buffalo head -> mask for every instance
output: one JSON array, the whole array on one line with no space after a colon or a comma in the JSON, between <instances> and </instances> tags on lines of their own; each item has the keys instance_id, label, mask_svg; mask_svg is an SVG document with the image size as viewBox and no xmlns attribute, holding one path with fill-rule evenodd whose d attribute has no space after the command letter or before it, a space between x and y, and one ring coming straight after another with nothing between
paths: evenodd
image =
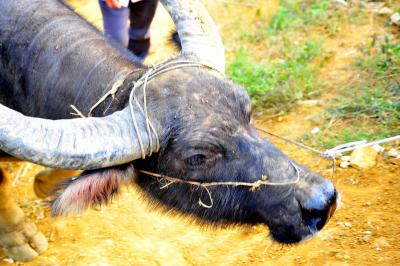
<instances>
[{"instance_id":1,"label":"buffalo head","mask_svg":"<svg viewBox=\"0 0 400 266\"><path fill-rule=\"evenodd\" d=\"M267 140L260 136L251 122L250 101L244 89L216 75L210 75L209 71L193 68L166 75L163 86L149 90L159 95L155 101L150 108L154 113L162 113L163 124L169 125L163 133L161 149L151 157L133 162L135 169L146 170L138 173L137 183L152 197L160 201L168 206L213 222L254 223L265 223L270 229L272 237L279 242L292 243L307 238L320 230L332 215L336 207L337 193L332 183L320 175L294 162ZM213 186L205 188L187 183L174 183L167 185L171 181L155 178L151 173L165 175L183 180L203 183L222 182L240 182L251 183L265 179L273 184L255 188L243 186ZM175 80L179 75L188 77L182 80Z\"/></svg>"}]
</instances>

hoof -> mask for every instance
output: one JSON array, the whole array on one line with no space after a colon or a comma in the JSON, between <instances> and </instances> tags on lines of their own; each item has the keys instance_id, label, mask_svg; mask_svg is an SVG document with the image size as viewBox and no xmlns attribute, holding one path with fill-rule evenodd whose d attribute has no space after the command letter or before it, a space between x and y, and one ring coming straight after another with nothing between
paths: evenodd
<instances>
[{"instance_id":1,"label":"hoof","mask_svg":"<svg viewBox=\"0 0 400 266\"><path fill-rule=\"evenodd\" d=\"M31 223L25 223L17 227L16 230L0 235L0 245L4 250L7 256L15 261L19 261L24 262L32 260L40 254L44 252L48 248L48 244L47 240L41 232L37 230L36 226Z\"/></svg>"}]
</instances>

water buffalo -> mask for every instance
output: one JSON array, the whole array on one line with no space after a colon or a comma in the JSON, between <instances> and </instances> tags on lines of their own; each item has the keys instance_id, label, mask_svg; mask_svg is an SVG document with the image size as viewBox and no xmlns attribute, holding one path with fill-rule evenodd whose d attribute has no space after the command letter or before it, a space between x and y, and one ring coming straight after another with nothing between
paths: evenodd
<instances>
[{"instance_id":1,"label":"water buffalo","mask_svg":"<svg viewBox=\"0 0 400 266\"><path fill-rule=\"evenodd\" d=\"M291 160L267 140L261 137L250 122L251 110L249 97L242 87L231 82L224 76L224 49L215 25L200 2L191 0L162 0L173 19L181 41L182 50L179 55L156 67L150 67L137 63L132 55L108 41L95 29L62 3L54 0L1 0L0 8L0 150L15 157L54 168L85 170L82 174L68 181L52 204L54 215L78 212L91 205L104 203L117 192L122 183L135 182L155 201L213 223L263 223L268 226L273 239L282 243L295 243L310 237L323 227L335 210L337 193L332 183L320 175ZM20 260L29 260L46 248L42 235L34 229L21 230L26 227L22 212L12 201L3 172L0 179L4 191L0 205L0 244L10 256ZM216 182L239 182L252 183L261 180L271 184L257 187L222 185L206 187L197 184ZM165 175L181 181L198 183L172 182L153 175ZM76 117L70 113L79 111L87 117ZM5 212L7 201L15 212Z\"/></svg>"}]
</instances>

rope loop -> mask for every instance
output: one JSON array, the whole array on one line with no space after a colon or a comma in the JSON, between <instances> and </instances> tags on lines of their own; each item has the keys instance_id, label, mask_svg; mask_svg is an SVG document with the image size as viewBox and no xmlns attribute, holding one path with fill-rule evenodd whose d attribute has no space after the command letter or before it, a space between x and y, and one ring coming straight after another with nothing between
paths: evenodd
<instances>
[{"instance_id":1,"label":"rope loop","mask_svg":"<svg viewBox=\"0 0 400 266\"><path fill-rule=\"evenodd\" d=\"M260 180L253 182L236 182L232 181L224 182L204 182L185 180L180 178L172 177L144 170L138 170L142 173L148 175L157 179L161 185L160 189L167 189L170 185L179 183L183 184L187 184L201 188L202 188L206 191L209 198L210 204L205 204L199 197L198 203L201 207L206 208L212 208L213 204L213 201L211 193L209 189L210 187L221 186L231 186L236 187L240 186L245 187L249 187L249 190L253 192L262 186L284 186L296 184L300 181L300 171L296 165L291 161L289 161L294 168L296 172L296 179L292 181L280 182L273 182L266 180L267 176L263 175ZM164 180L166 182L160 182Z\"/></svg>"},{"instance_id":2,"label":"rope loop","mask_svg":"<svg viewBox=\"0 0 400 266\"><path fill-rule=\"evenodd\" d=\"M155 152L159 151L160 143L158 134L153 124L149 118L149 115L147 105L146 88L148 83L157 76L166 72L180 68L193 67L204 67L208 69L216 71L221 74L218 70L206 64L197 61L180 59L181 60L169 60L160 64L149 67L149 68L137 81L133 82L133 85L129 95L129 107L132 119L132 121L141 151L141 157L143 160L146 156L151 156L153 149L153 142L152 135L156 139L155 148ZM146 151L143 141L142 133L139 129L134 108L135 104L145 119L146 131L149 141L148 146L150 151ZM103 95L90 109L88 116L104 101L110 96L114 97L122 85L123 81L118 80L117 84L114 84L110 91ZM136 90L141 86L143 93L143 107L139 102L135 94Z\"/></svg>"},{"instance_id":3,"label":"rope loop","mask_svg":"<svg viewBox=\"0 0 400 266\"><path fill-rule=\"evenodd\" d=\"M257 128L257 130L279 139L281 140L300 147L313 152L317 154L322 158L327 159L332 161L332 178L335 171L336 161L336 157L340 156L342 153L352 151L358 148L377 145L379 144L397 140L400 140L400 135L398 135L382 139L369 142L365 140L350 142L339 145L331 149L329 149L323 152L312 147L306 145L302 143L292 140L286 138L275 134L261 128Z\"/></svg>"}]
</instances>

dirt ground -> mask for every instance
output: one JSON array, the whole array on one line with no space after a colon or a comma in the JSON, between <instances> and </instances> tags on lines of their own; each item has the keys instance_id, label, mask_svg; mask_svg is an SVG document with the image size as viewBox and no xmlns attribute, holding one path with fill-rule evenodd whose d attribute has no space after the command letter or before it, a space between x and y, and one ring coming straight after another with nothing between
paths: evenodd
<instances>
[{"instance_id":1,"label":"dirt ground","mask_svg":"<svg viewBox=\"0 0 400 266\"><path fill-rule=\"evenodd\" d=\"M14 181L17 199L30 218L35 221L50 241L49 250L36 260L21 265L193 265L374 265L396 265L400 259L400 246L398 239L400 228L398 221L400 213L400 162L379 157L377 166L370 170L338 169L333 176L333 181L341 194L341 206L324 229L314 238L298 245L285 246L272 242L268 236L268 229L263 226L237 226L221 228L200 227L192 218L173 212L165 212L152 208L141 194L138 188L132 187L128 188L110 205L98 210L91 210L77 217L50 218L48 207L34 196L32 188L33 177L42 167L27 163L6 164ZM333 38L325 41L329 48L336 51L335 55L325 67L323 73L329 79L336 79L338 87L352 79L352 73L345 70L353 58L359 44L375 33L382 30L378 25L372 25L345 28ZM291 138L296 138L316 127L307 118L319 112L323 106L306 107L301 105L287 115L280 118L256 117L255 121L260 127ZM153 40L151 56L147 63L157 62L171 55L172 49L165 45L165 41L172 24L164 10L160 9L153 27ZM234 28L228 24L231 18L240 13L230 6L221 12L215 1L204 1L216 20L223 35L229 58L234 46ZM332 175L328 163L304 150L272 139L274 143L284 150L289 156L328 177ZM101 28L101 18L95 1L72 0L72 5L93 23ZM277 1L265 1L265 19L275 10ZM11 263L4 260L4 256L0 251L0 265L7 265ZM242 6L241 12L252 12L252 6ZM334 90L329 90L322 98L328 101Z\"/></svg>"}]
</instances>

